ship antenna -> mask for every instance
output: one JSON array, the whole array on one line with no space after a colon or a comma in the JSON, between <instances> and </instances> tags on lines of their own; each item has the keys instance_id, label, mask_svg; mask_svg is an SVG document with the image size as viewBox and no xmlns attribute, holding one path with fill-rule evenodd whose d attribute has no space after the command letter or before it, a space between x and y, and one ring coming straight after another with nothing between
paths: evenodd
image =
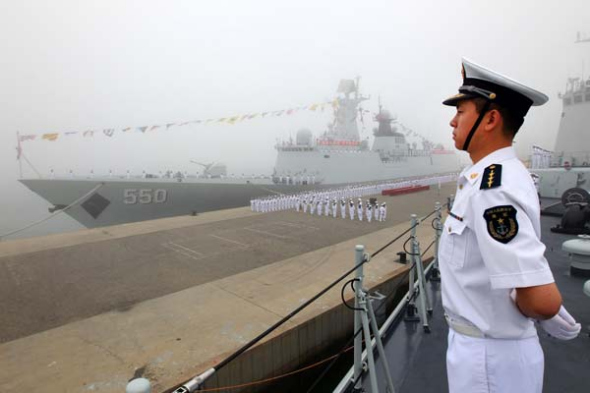
<instances>
[{"instance_id":1,"label":"ship antenna","mask_svg":"<svg viewBox=\"0 0 590 393\"><path fill-rule=\"evenodd\" d=\"M19 178L22 179L22 162L21 158L22 154L22 149L20 137L18 130L16 133L17 141L17 158L19 166Z\"/></svg>"},{"instance_id":2,"label":"ship antenna","mask_svg":"<svg viewBox=\"0 0 590 393\"><path fill-rule=\"evenodd\" d=\"M576 36L576 40L575 43L577 44L584 43L588 43L590 42L590 38L583 38L583 37L579 31L578 31ZM585 63L583 59L582 61L582 81L584 81L585 77Z\"/></svg>"}]
</instances>

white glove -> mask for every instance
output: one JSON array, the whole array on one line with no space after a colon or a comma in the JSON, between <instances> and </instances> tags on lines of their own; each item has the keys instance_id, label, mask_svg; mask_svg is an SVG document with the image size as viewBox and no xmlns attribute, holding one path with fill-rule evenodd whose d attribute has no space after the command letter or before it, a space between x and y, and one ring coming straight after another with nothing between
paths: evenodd
<instances>
[{"instance_id":1,"label":"white glove","mask_svg":"<svg viewBox=\"0 0 590 393\"><path fill-rule=\"evenodd\" d=\"M571 316L562 305L558 313L558 314L551 318L546 320L540 320L539 323L546 332L553 337L563 340L570 340L576 338L581 331L581 327L580 323L576 323L575 319Z\"/></svg>"}]
</instances>

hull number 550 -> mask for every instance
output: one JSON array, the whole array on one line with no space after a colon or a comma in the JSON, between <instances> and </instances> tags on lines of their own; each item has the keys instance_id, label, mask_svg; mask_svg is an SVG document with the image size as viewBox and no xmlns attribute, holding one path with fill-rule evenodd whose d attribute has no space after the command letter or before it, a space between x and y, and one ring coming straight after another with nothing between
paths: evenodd
<instances>
[{"instance_id":1,"label":"hull number 550","mask_svg":"<svg viewBox=\"0 0 590 393\"><path fill-rule=\"evenodd\" d=\"M167 201L167 189L124 189L124 204L135 204L139 203L141 204L164 203Z\"/></svg>"}]
</instances>

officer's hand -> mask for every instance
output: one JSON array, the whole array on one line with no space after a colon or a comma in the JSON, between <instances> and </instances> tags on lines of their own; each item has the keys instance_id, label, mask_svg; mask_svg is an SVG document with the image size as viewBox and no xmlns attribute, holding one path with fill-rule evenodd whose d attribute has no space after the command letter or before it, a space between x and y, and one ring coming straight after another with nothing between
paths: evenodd
<instances>
[{"instance_id":1,"label":"officer's hand","mask_svg":"<svg viewBox=\"0 0 590 393\"><path fill-rule=\"evenodd\" d=\"M571 316L562 305L557 315L549 319L539 321L539 323L544 330L550 335L558 339L565 340L570 340L576 338L581 331L581 327L580 323L576 323L575 319Z\"/></svg>"}]
</instances>

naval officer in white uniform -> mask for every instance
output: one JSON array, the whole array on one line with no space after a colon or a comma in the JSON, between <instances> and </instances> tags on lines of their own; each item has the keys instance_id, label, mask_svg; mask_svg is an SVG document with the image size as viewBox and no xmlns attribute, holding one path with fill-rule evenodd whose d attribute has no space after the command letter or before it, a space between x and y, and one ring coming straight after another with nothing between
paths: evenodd
<instances>
[{"instance_id":1,"label":"naval officer in white uniform","mask_svg":"<svg viewBox=\"0 0 590 393\"><path fill-rule=\"evenodd\" d=\"M460 174L454 203L445 222L439 250L443 304L449 327L447 358L447 373L450 392L542 393L544 358L533 320L538 320L541 327L555 338L566 340L576 338L581 327L562 305L562 299L544 255L545 246L540 240L540 213L537 192L528 171L518 159L512 146L512 141L530 107L544 104L548 99L546 95L465 59L463 63L463 84L456 95L444 101L445 105L456 106L456 113L450 123L456 148L468 152L473 163Z\"/></svg>"}]
</instances>

